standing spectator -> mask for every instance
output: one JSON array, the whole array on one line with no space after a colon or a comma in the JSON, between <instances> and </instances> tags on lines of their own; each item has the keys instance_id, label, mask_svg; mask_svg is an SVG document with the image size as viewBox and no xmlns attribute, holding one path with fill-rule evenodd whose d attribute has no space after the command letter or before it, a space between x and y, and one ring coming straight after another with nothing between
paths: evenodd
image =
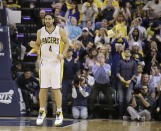
<instances>
[{"instance_id":1,"label":"standing spectator","mask_svg":"<svg viewBox=\"0 0 161 131\"><path fill-rule=\"evenodd\" d=\"M97 5L92 1L94 0L88 0L88 2L83 3L82 8L82 14L83 12L82 19L82 24L83 28L86 27L86 22L89 20L93 21L92 22L92 27L94 30L95 26L95 14L99 13L98 12L98 10Z\"/></svg>"},{"instance_id":2,"label":"standing spectator","mask_svg":"<svg viewBox=\"0 0 161 131\"><path fill-rule=\"evenodd\" d=\"M72 110L73 118L76 119L80 118L83 119L87 119L88 117L87 99L91 92L91 88L86 85L85 82L85 78L83 77L75 79L74 80L72 87L72 96L74 100L73 101L73 105Z\"/></svg>"},{"instance_id":3,"label":"standing spectator","mask_svg":"<svg viewBox=\"0 0 161 131\"><path fill-rule=\"evenodd\" d=\"M117 95L118 93L119 109L119 116L121 119L124 114L131 99L131 95L132 89L133 86L132 81L135 77L137 73L137 67L136 62L130 59L131 55L130 51L127 47L127 49L125 49L125 58L124 60L120 60L117 67L117 77L119 78L118 85L118 91Z\"/></svg>"},{"instance_id":4,"label":"standing spectator","mask_svg":"<svg viewBox=\"0 0 161 131\"><path fill-rule=\"evenodd\" d=\"M79 67L78 58L76 58L76 59L72 57L73 53L73 49L69 48L67 52L67 56L64 60L64 71L63 75L62 88L62 99L63 103L62 106L64 114L65 115L69 113L68 110L68 102L71 100L72 96L71 98L72 90L72 82L75 76L77 71L78 71Z\"/></svg>"},{"instance_id":5,"label":"standing spectator","mask_svg":"<svg viewBox=\"0 0 161 131\"><path fill-rule=\"evenodd\" d=\"M77 20L78 23L80 18L80 13L78 9L78 6L76 1L72 1L71 3L71 7L70 10L67 10L66 15L68 15L69 20L71 17L75 17Z\"/></svg>"},{"instance_id":6,"label":"standing spectator","mask_svg":"<svg viewBox=\"0 0 161 131\"><path fill-rule=\"evenodd\" d=\"M109 105L110 108L112 108L112 91L110 87L110 77L111 67L110 65L105 63L105 57L104 55L100 53L97 57L97 61L95 65L93 66L92 71L93 74L95 79L95 84L93 89L92 92L89 102L90 106L89 105L91 113L94 113L94 108L93 108L100 91L104 94L104 99L105 103Z\"/></svg>"}]
</instances>

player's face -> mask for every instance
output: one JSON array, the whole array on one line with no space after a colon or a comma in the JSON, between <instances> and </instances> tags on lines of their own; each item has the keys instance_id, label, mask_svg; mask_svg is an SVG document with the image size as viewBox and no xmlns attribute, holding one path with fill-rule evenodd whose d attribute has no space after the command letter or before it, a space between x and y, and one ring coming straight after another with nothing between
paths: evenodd
<instances>
[{"instance_id":1,"label":"player's face","mask_svg":"<svg viewBox=\"0 0 161 131\"><path fill-rule=\"evenodd\" d=\"M53 16L48 15L46 16L45 17L45 23L46 27L51 27L53 25L54 21L55 20L51 17Z\"/></svg>"}]
</instances>

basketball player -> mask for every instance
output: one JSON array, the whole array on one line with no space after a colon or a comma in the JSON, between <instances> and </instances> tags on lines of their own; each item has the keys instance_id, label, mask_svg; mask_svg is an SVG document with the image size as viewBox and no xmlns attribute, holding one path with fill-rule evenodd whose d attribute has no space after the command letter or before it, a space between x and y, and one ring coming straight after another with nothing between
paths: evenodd
<instances>
[{"instance_id":1,"label":"basketball player","mask_svg":"<svg viewBox=\"0 0 161 131\"><path fill-rule=\"evenodd\" d=\"M57 26L56 27L54 16L47 14L45 17L45 27L42 27L37 33L37 38L36 42L31 40L30 45L31 47L36 49L40 48L41 65L40 66L40 91L39 96L40 106L39 115L36 121L37 126L38 125L42 125L44 120L46 116L46 112L45 110L47 93L49 86L53 89L52 91L55 98L56 103L57 107L56 117L55 124L57 126L61 125L63 121L62 106L62 95L60 90L61 86L62 64L63 59L69 47L68 39L65 30ZM62 45L62 41L64 44L63 46L64 50L62 51L60 50Z\"/></svg>"}]
</instances>

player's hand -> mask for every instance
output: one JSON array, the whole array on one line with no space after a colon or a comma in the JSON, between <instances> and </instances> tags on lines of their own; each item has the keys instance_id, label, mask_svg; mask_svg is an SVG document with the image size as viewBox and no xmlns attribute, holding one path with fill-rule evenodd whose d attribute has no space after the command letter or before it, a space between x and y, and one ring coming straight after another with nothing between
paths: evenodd
<instances>
[{"instance_id":1,"label":"player's hand","mask_svg":"<svg viewBox=\"0 0 161 131\"><path fill-rule=\"evenodd\" d=\"M129 80L125 82L127 83L125 84L128 84L128 86L131 82L131 80Z\"/></svg>"},{"instance_id":2,"label":"player's hand","mask_svg":"<svg viewBox=\"0 0 161 131\"><path fill-rule=\"evenodd\" d=\"M30 43L30 47L35 48L36 46L36 42L35 41L31 41Z\"/></svg>"},{"instance_id":3,"label":"player's hand","mask_svg":"<svg viewBox=\"0 0 161 131\"><path fill-rule=\"evenodd\" d=\"M58 54L57 57L57 59L61 60L65 59L64 58L63 54Z\"/></svg>"}]
</instances>

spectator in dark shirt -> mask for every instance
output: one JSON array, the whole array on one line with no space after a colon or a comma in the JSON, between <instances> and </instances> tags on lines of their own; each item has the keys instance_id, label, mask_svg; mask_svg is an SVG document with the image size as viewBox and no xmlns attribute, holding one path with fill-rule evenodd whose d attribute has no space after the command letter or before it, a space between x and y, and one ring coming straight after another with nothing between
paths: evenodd
<instances>
[{"instance_id":1,"label":"spectator in dark shirt","mask_svg":"<svg viewBox=\"0 0 161 131\"><path fill-rule=\"evenodd\" d=\"M128 106L127 110L129 114L131 119L134 120L140 121L151 120L151 115L153 107L153 105L155 101L155 99L153 99L149 94L148 96L149 92L148 94L148 88L147 86L143 86L141 90L141 93L138 93L134 92L132 99L132 101L131 106Z\"/></svg>"},{"instance_id":2,"label":"spectator in dark shirt","mask_svg":"<svg viewBox=\"0 0 161 131\"><path fill-rule=\"evenodd\" d=\"M38 102L38 98L39 86L39 81L33 76L32 75L32 71L31 73L30 69L25 69L24 74L20 75L17 79L17 83L19 87L21 90L23 99L25 103L26 107L26 111L27 115L31 115L29 114L33 111L33 107L35 104L39 104L36 102Z\"/></svg>"},{"instance_id":3,"label":"spectator in dark shirt","mask_svg":"<svg viewBox=\"0 0 161 131\"><path fill-rule=\"evenodd\" d=\"M84 27L82 30L82 35L77 39L82 42L84 47L86 47L89 42L92 42L92 44L94 40L93 39L89 33L89 31L87 27Z\"/></svg>"},{"instance_id":4,"label":"spectator in dark shirt","mask_svg":"<svg viewBox=\"0 0 161 131\"><path fill-rule=\"evenodd\" d=\"M79 67L78 58L80 57L74 58L72 57L73 53L73 49L69 48L67 52L67 56L64 60L64 71L63 75L62 88L62 99L63 103L62 107L63 109L64 115L68 114L68 102L72 99L71 95L72 91L72 82L75 76L77 71L78 71Z\"/></svg>"},{"instance_id":5,"label":"spectator in dark shirt","mask_svg":"<svg viewBox=\"0 0 161 131\"><path fill-rule=\"evenodd\" d=\"M125 60L120 60L117 67L117 77L119 78L118 85L118 89L117 94L118 94L119 110L119 115L121 119L124 114L131 99L131 93L133 85L132 81L135 77L137 73L137 66L136 62L130 59L131 55L130 51L127 47L127 49L125 49Z\"/></svg>"}]
</instances>

